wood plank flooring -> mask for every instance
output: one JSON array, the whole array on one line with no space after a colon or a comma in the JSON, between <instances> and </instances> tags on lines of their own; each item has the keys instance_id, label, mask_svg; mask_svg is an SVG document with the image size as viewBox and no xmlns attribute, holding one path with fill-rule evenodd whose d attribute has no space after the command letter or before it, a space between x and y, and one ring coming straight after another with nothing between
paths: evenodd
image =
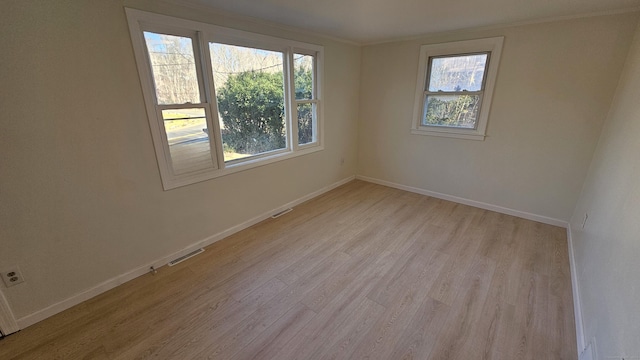
<instances>
[{"instance_id":1,"label":"wood plank flooring","mask_svg":"<svg viewBox=\"0 0 640 360\"><path fill-rule=\"evenodd\" d=\"M577 359L566 234L564 229L360 181L354 181L299 206L282 217L270 219L209 246L204 253L177 266L160 268L158 274L142 276L0 341L0 359L376 359L472 360L477 359Z\"/></svg>"}]
</instances>

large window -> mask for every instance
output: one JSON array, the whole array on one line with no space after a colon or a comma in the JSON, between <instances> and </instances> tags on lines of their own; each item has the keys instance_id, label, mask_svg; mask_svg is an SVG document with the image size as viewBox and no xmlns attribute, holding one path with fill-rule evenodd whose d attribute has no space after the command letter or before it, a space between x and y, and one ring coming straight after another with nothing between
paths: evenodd
<instances>
[{"instance_id":1,"label":"large window","mask_svg":"<svg viewBox=\"0 0 640 360\"><path fill-rule=\"evenodd\" d=\"M164 188L169 189L322 149L321 94L322 47L134 10L126 9L157 157Z\"/></svg>"},{"instance_id":2,"label":"large window","mask_svg":"<svg viewBox=\"0 0 640 360\"><path fill-rule=\"evenodd\" d=\"M413 128L412 133L416 134L455 137L480 140L484 139L488 118L491 99L499 62L503 37L421 46L419 73L416 91Z\"/></svg>"}]
</instances>

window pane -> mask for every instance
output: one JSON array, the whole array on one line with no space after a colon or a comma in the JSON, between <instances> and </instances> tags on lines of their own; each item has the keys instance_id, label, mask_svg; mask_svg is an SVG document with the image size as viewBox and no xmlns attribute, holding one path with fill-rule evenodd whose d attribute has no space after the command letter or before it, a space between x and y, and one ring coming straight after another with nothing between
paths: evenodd
<instances>
[{"instance_id":1,"label":"window pane","mask_svg":"<svg viewBox=\"0 0 640 360\"><path fill-rule=\"evenodd\" d=\"M286 148L286 131L284 101L283 53L258 49L214 43L210 43L210 50L224 151L224 160L228 161L275 150Z\"/></svg>"},{"instance_id":2,"label":"window pane","mask_svg":"<svg viewBox=\"0 0 640 360\"><path fill-rule=\"evenodd\" d=\"M313 71L314 57L310 55L294 54L294 72L295 94L296 100L309 100L313 99Z\"/></svg>"},{"instance_id":3,"label":"window pane","mask_svg":"<svg viewBox=\"0 0 640 360\"><path fill-rule=\"evenodd\" d=\"M315 137L317 124L316 103L303 103L297 105L298 123L298 144L301 145L314 142L316 140Z\"/></svg>"},{"instance_id":4,"label":"window pane","mask_svg":"<svg viewBox=\"0 0 640 360\"><path fill-rule=\"evenodd\" d=\"M174 174L178 175L194 171L213 168L214 166L211 155L205 111L203 108L192 108L190 109L178 109L162 110L163 122L168 141L169 148L172 161Z\"/></svg>"},{"instance_id":5,"label":"window pane","mask_svg":"<svg viewBox=\"0 0 640 360\"><path fill-rule=\"evenodd\" d=\"M191 38L147 32L144 32L148 52L151 63L158 104L164 105L169 104L200 103L201 100L192 42Z\"/></svg>"},{"instance_id":6,"label":"window pane","mask_svg":"<svg viewBox=\"0 0 640 360\"><path fill-rule=\"evenodd\" d=\"M475 129L478 114L480 97L479 95L427 95L425 102L426 111L422 121L422 126L439 126Z\"/></svg>"},{"instance_id":7,"label":"window pane","mask_svg":"<svg viewBox=\"0 0 640 360\"><path fill-rule=\"evenodd\" d=\"M430 59L431 63L430 76L428 90L433 92L440 91L481 91L488 54L477 54L475 55L470 55L447 57L435 57Z\"/></svg>"}]
</instances>

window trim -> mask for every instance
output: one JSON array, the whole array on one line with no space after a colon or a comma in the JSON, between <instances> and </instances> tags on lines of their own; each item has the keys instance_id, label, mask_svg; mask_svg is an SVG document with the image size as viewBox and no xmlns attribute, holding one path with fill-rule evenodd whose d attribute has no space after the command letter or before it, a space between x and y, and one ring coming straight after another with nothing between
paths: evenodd
<instances>
[{"instance_id":1,"label":"window trim","mask_svg":"<svg viewBox=\"0 0 640 360\"><path fill-rule=\"evenodd\" d=\"M485 140L486 130L501 54L504 37L493 37L481 39L434 44L421 45L414 103L414 111L412 121L411 134L426 135L475 140ZM426 94L430 93L428 87L430 64L430 59L434 57L443 57L473 54L477 53L489 53L488 60L488 65L485 71L484 88L477 92L466 92L466 94L480 94L480 109L475 128L471 129L432 125L422 125L422 119L426 111L424 103ZM447 95L453 92L446 92Z\"/></svg>"},{"instance_id":2,"label":"window trim","mask_svg":"<svg viewBox=\"0 0 640 360\"><path fill-rule=\"evenodd\" d=\"M297 109L299 104L304 104L306 103L316 105L316 121L314 130L315 140L308 143L301 144L296 140L294 146L296 150L308 148L316 146L321 143L321 139L322 131L318 130L322 122L320 121L321 115L321 106L322 102L318 99L320 98L322 82L317 80L319 77L319 57L318 53L315 54L307 49L299 48L293 48L290 55L291 67L291 75L290 83L292 98L292 107L291 111L292 117L292 121L298 121ZM313 76L314 82L312 88L312 98L299 100L295 98L295 79L294 74L295 70L294 61L295 54L307 55L314 56ZM295 134L292 134L298 140L298 127L296 125L295 130Z\"/></svg>"},{"instance_id":3,"label":"window trim","mask_svg":"<svg viewBox=\"0 0 640 360\"><path fill-rule=\"evenodd\" d=\"M324 46L311 44L233 29L129 8L125 8L132 43L144 99L147 116L152 136L154 148L164 190L167 190L219 177L284 160L324 150L323 91ZM224 161L224 157L212 69L210 67L209 42L214 42L265 49L283 52L284 92L287 145L284 149L279 149L236 160ZM201 67L197 68L201 89L201 102L197 104L179 104L174 107L204 107L208 117L207 124L214 136L209 136L213 164L214 168L195 171L186 174L174 175L171 163L171 156L168 152L166 136L161 119L161 107L166 107L157 103L154 81L144 37L144 31L149 31L179 35L184 34L193 39L194 52L200 49L199 53L194 54ZM317 111L316 141L298 146L297 129L297 108L293 86L293 53L302 53L314 56L314 92Z\"/></svg>"}]
</instances>

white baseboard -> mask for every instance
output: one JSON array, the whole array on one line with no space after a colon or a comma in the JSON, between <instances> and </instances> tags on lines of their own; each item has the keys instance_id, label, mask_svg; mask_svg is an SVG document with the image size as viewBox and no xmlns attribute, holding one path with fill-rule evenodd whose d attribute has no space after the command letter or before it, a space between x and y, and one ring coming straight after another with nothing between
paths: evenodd
<instances>
[{"instance_id":1,"label":"white baseboard","mask_svg":"<svg viewBox=\"0 0 640 360\"><path fill-rule=\"evenodd\" d=\"M530 213L486 203L450 195L413 187L387 181L360 175L356 175L356 179L378 184L403 190L433 197L458 203L505 214L543 223L566 228L569 223L566 221Z\"/></svg>"},{"instance_id":2,"label":"white baseboard","mask_svg":"<svg viewBox=\"0 0 640 360\"><path fill-rule=\"evenodd\" d=\"M8 303L1 290L0 291L0 331L3 335L7 335L19 331L20 329L12 313Z\"/></svg>"},{"instance_id":3,"label":"white baseboard","mask_svg":"<svg viewBox=\"0 0 640 360\"><path fill-rule=\"evenodd\" d=\"M569 253L570 269L572 288L573 295L574 311L576 331L576 338L578 354L582 354L587 346L584 331L583 321L579 288L578 284L577 269L575 259L571 225L568 223L567 229L568 247Z\"/></svg>"},{"instance_id":4,"label":"white baseboard","mask_svg":"<svg viewBox=\"0 0 640 360\"><path fill-rule=\"evenodd\" d=\"M148 273L151 266L157 269L165 265L170 261L198 249L209 245L271 217L273 214L294 206L318 196L355 179L355 176L351 176L276 208L255 217L230 228L199 241L181 250L134 269L124 274L112 278L78 294L21 318L17 320L17 324L20 329L23 329L45 319L72 307L144 274Z\"/></svg>"}]
</instances>

